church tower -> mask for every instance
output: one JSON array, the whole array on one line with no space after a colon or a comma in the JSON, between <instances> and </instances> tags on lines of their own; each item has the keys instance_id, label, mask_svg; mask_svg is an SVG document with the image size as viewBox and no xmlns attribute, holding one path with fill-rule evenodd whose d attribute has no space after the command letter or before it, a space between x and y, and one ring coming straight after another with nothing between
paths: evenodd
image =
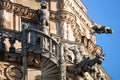
<instances>
[{"instance_id":1,"label":"church tower","mask_svg":"<svg viewBox=\"0 0 120 80\"><path fill-rule=\"evenodd\" d=\"M94 22L89 18L87 14L86 15L87 10L86 6L83 4L81 0L0 0L0 80L111 80L111 78L104 69L101 65L104 60L104 53L99 45L96 44L96 38L95 34L100 34L105 33L107 34L112 33L112 30L108 27L101 25L94 24Z\"/></svg>"}]
</instances>

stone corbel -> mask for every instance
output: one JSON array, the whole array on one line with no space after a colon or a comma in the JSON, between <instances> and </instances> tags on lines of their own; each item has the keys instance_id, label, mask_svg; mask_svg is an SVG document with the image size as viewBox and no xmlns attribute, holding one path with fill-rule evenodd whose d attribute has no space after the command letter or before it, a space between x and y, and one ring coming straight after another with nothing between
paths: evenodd
<instances>
[{"instance_id":1,"label":"stone corbel","mask_svg":"<svg viewBox=\"0 0 120 80\"><path fill-rule=\"evenodd\" d=\"M94 52L98 54L102 54L103 52L101 47L97 45L96 45L94 50L96 50Z\"/></svg>"},{"instance_id":2,"label":"stone corbel","mask_svg":"<svg viewBox=\"0 0 120 80\"><path fill-rule=\"evenodd\" d=\"M92 42L89 38L87 47L91 54L92 53L93 54L95 46L94 42L93 44Z\"/></svg>"},{"instance_id":3,"label":"stone corbel","mask_svg":"<svg viewBox=\"0 0 120 80\"><path fill-rule=\"evenodd\" d=\"M14 11L14 13L18 15L22 15L21 12L22 5L18 4L12 4L15 6Z\"/></svg>"},{"instance_id":4,"label":"stone corbel","mask_svg":"<svg viewBox=\"0 0 120 80\"><path fill-rule=\"evenodd\" d=\"M1 0L0 3L0 9L3 9L1 10L6 9L6 6L8 2L8 0Z\"/></svg>"}]
</instances>

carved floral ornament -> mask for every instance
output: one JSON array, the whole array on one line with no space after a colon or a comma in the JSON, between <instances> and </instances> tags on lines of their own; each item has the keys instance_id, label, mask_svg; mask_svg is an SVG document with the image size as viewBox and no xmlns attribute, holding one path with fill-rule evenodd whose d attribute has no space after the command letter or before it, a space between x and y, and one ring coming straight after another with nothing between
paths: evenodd
<instances>
[{"instance_id":1,"label":"carved floral ornament","mask_svg":"<svg viewBox=\"0 0 120 80\"><path fill-rule=\"evenodd\" d=\"M9 0L0 0L0 10L5 10L9 12L12 12L20 16L29 17L27 18L32 18L32 17L36 18L36 12L35 14L36 11L32 9L28 8L30 7L26 7L24 6L19 4L13 3Z\"/></svg>"}]
</instances>

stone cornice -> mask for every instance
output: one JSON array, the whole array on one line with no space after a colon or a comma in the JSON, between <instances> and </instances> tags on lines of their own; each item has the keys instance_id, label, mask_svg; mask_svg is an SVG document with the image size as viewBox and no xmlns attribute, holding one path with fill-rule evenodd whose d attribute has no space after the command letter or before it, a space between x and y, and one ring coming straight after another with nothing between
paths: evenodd
<instances>
[{"instance_id":1,"label":"stone cornice","mask_svg":"<svg viewBox=\"0 0 120 80\"><path fill-rule=\"evenodd\" d=\"M36 16L36 10L31 9L28 7L26 7L22 5L15 3L13 3L9 0L0 0L0 10L6 10L7 12L11 12L16 14L17 15L25 18L29 18L30 19L34 17L35 20Z\"/></svg>"},{"instance_id":2,"label":"stone cornice","mask_svg":"<svg viewBox=\"0 0 120 80\"><path fill-rule=\"evenodd\" d=\"M71 24L74 23L75 23L76 19L75 15L67 11L62 10L61 11L57 11L57 12L54 11L50 11L50 18L51 20L60 21L64 21Z\"/></svg>"},{"instance_id":3,"label":"stone cornice","mask_svg":"<svg viewBox=\"0 0 120 80\"><path fill-rule=\"evenodd\" d=\"M64 5L69 5L69 6L75 14L76 16L78 16L79 19L84 23L84 24L89 29L90 28L90 25L88 24L90 23L93 24L93 23L83 10L77 2L76 5L78 5L79 6L79 10L78 9L76 11L75 6L73 5L73 3L70 2L69 0L67 0L64 2ZM86 23L86 22L89 22L89 23ZM84 15L85 17L82 16ZM80 14L80 12L82 13ZM87 18L87 21L86 21Z\"/></svg>"}]
</instances>

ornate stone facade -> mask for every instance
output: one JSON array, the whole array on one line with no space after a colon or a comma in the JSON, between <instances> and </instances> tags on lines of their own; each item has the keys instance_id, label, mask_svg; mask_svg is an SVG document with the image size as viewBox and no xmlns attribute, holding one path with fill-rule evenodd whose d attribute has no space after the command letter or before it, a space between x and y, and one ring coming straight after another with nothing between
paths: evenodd
<instances>
[{"instance_id":1,"label":"ornate stone facade","mask_svg":"<svg viewBox=\"0 0 120 80\"><path fill-rule=\"evenodd\" d=\"M79 0L40 0L42 1L36 0L25 0L25 2L22 0L0 0L0 80L111 80L111 79L108 74L104 71L101 65L104 59L104 55L101 47L97 45L96 44L96 40L95 33L112 33L111 29L105 26L103 26L95 25L89 18L86 13L87 9L83 3Z\"/></svg>"}]
</instances>

